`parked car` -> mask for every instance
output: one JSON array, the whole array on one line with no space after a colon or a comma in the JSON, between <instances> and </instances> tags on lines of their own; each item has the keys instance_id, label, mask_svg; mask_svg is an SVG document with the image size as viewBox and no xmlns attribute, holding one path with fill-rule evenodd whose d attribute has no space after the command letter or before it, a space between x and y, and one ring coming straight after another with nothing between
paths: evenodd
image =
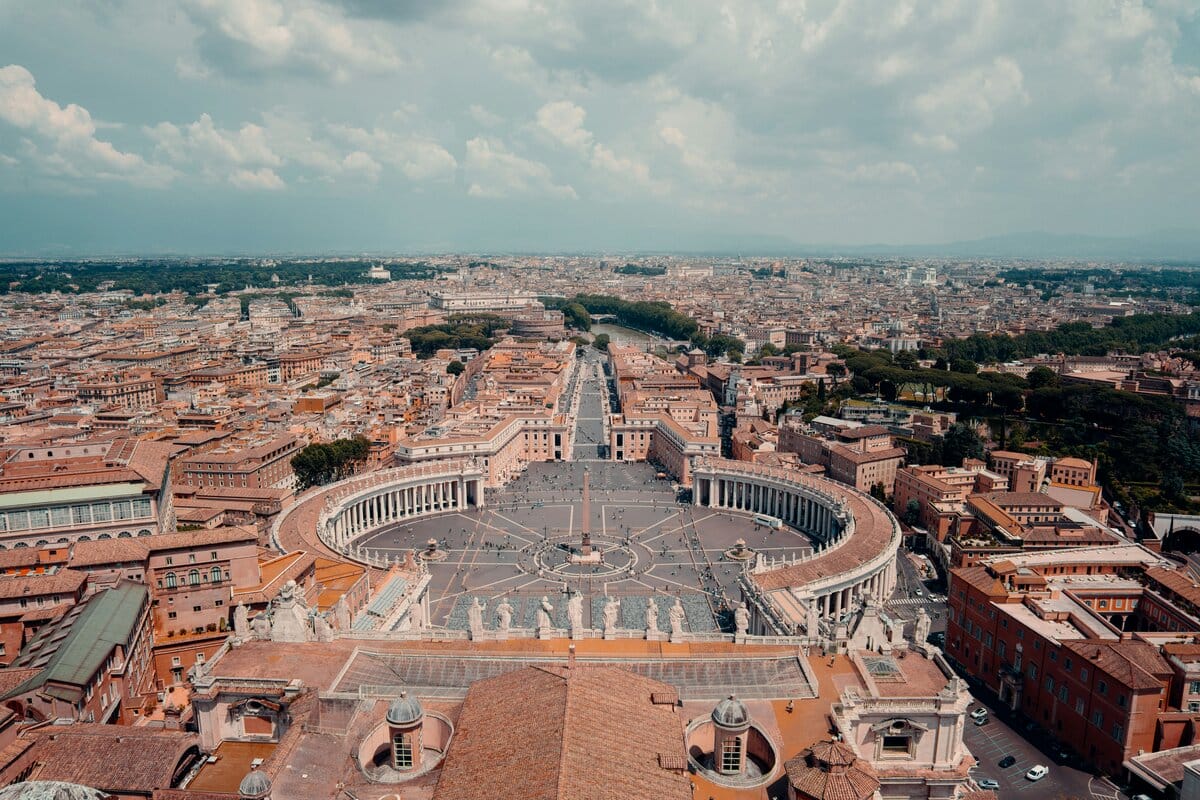
<instances>
[{"instance_id":1,"label":"parked car","mask_svg":"<svg viewBox=\"0 0 1200 800\"><path fill-rule=\"evenodd\" d=\"M969 714L971 718L977 726L985 724L988 720L989 713L987 709L983 707L976 709Z\"/></svg>"},{"instance_id":2,"label":"parked car","mask_svg":"<svg viewBox=\"0 0 1200 800\"><path fill-rule=\"evenodd\" d=\"M976 781L980 790L997 790L1000 788L1000 784L996 780L987 778Z\"/></svg>"},{"instance_id":3,"label":"parked car","mask_svg":"<svg viewBox=\"0 0 1200 800\"><path fill-rule=\"evenodd\" d=\"M1028 780L1034 782L1038 781L1045 777L1048 773L1048 767L1041 765L1036 765L1026 772L1025 777Z\"/></svg>"},{"instance_id":4,"label":"parked car","mask_svg":"<svg viewBox=\"0 0 1200 800\"><path fill-rule=\"evenodd\" d=\"M998 763L999 768L1007 768L1013 766L1016 762L1016 758L1010 755L1005 755Z\"/></svg>"}]
</instances>

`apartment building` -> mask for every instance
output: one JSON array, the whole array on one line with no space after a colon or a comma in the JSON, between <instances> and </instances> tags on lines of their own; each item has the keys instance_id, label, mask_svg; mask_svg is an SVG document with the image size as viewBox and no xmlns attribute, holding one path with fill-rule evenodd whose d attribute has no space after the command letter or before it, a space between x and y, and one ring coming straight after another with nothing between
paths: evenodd
<instances>
[{"instance_id":1,"label":"apartment building","mask_svg":"<svg viewBox=\"0 0 1200 800\"><path fill-rule=\"evenodd\" d=\"M303 448L303 442L293 434L275 437L223 443L218 448L179 459L176 470L180 484L191 487L257 489L293 488L295 476L290 464L291 458Z\"/></svg>"}]
</instances>

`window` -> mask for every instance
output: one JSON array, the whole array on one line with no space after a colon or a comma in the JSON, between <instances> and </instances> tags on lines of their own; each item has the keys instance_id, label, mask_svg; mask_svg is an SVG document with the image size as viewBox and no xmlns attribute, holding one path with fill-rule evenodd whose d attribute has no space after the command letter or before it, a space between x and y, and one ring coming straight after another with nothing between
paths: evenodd
<instances>
[{"instance_id":1,"label":"window","mask_svg":"<svg viewBox=\"0 0 1200 800\"><path fill-rule=\"evenodd\" d=\"M1006 654L1006 646L1004 641L999 641L997 647L997 653L1000 658L1004 658Z\"/></svg>"},{"instance_id":2,"label":"window","mask_svg":"<svg viewBox=\"0 0 1200 800\"><path fill-rule=\"evenodd\" d=\"M883 735L882 751L886 755L907 755L909 751L910 738L908 736L894 735Z\"/></svg>"},{"instance_id":3,"label":"window","mask_svg":"<svg viewBox=\"0 0 1200 800\"><path fill-rule=\"evenodd\" d=\"M413 766L413 749L410 735L402 733L396 733L393 738L393 766L398 770L410 770Z\"/></svg>"},{"instance_id":4,"label":"window","mask_svg":"<svg viewBox=\"0 0 1200 800\"><path fill-rule=\"evenodd\" d=\"M1049 692L1053 692L1055 683L1053 676L1047 676L1046 681L1046 690Z\"/></svg>"},{"instance_id":5,"label":"window","mask_svg":"<svg viewBox=\"0 0 1200 800\"><path fill-rule=\"evenodd\" d=\"M1097 710L1093 712L1092 719L1093 724L1097 727L1102 727L1104 718L1102 710Z\"/></svg>"},{"instance_id":6,"label":"window","mask_svg":"<svg viewBox=\"0 0 1200 800\"><path fill-rule=\"evenodd\" d=\"M1200 681L1190 681L1190 693L1195 694L1200 694Z\"/></svg>"},{"instance_id":7,"label":"window","mask_svg":"<svg viewBox=\"0 0 1200 800\"><path fill-rule=\"evenodd\" d=\"M166 556L165 561L166 565L170 566L173 565L173 556Z\"/></svg>"},{"instance_id":8,"label":"window","mask_svg":"<svg viewBox=\"0 0 1200 800\"><path fill-rule=\"evenodd\" d=\"M181 666L181 656L172 656L172 666Z\"/></svg>"},{"instance_id":9,"label":"window","mask_svg":"<svg viewBox=\"0 0 1200 800\"><path fill-rule=\"evenodd\" d=\"M723 744L721 758L721 771L725 773L735 773L740 771L741 765L741 739L736 737L726 740Z\"/></svg>"},{"instance_id":10,"label":"window","mask_svg":"<svg viewBox=\"0 0 1200 800\"><path fill-rule=\"evenodd\" d=\"M1086 682L1088 679L1088 669L1085 667L1081 667L1080 672L1080 677L1081 681Z\"/></svg>"},{"instance_id":11,"label":"window","mask_svg":"<svg viewBox=\"0 0 1200 800\"><path fill-rule=\"evenodd\" d=\"M210 571L210 581L213 583L219 583L222 579L222 572L220 568L214 566Z\"/></svg>"},{"instance_id":12,"label":"window","mask_svg":"<svg viewBox=\"0 0 1200 800\"><path fill-rule=\"evenodd\" d=\"M168 589L173 589L177 587L177 577L174 572L170 572L165 575L166 587Z\"/></svg>"},{"instance_id":13,"label":"window","mask_svg":"<svg viewBox=\"0 0 1200 800\"><path fill-rule=\"evenodd\" d=\"M196 557L194 553L189 553L188 556L188 562L189 564L197 562L196 561Z\"/></svg>"},{"instance_id":14,"label":"window","mask_svg":"<svg viewBox=\"0 0 1200 800\"><path fill-rule=\"evenodd\" d=\"M212 551L210 554L210 560L217 560L218 556L218 555L217 551Z\"/></svg>"},{"instance_id":15,"label":"window","mask_svg":"<svg viewBox=\"0 0 1200 800\"><path fill-rule=\"evenodd\" d=\"M169 619L173 620L177 618L177 612L173 611L169 611L168 614L168 619Z\"/></svg>"},{"instance_id":16,"label":"window","mask_svg":"<svg viewBox=\"0 0 1200 800\"><path fill-rule=\"evenodd\" d=\"M1066 657L1064 661L1064 668L1068 671L1072 669L1072 661L1070 657Z\"/></svg>"},{"instance_id":17,"label":"window","mask_svg":"<svg viewBox=\"0 0 1200 800\"><path fill-rule=\"evenodd\" d=\"M189 585L195 586L200 584L200 574L198 570L193 569L189 571L188 576L188 581Z\"/></svg>"},{"instance_id":18,"label":"window","mask_svg":"<svg viewBox=\"0 0 1200 800\"><path fill-rule=\"evenodd\" d=\"M1038 674L1037 665L1030 662L1028 672L1030 679L1036 680Z\"/></svg>"},{"instance_id":19,"label":"window","mask_svg":"<svg viewBox=\"0 0 1200 800\"><path fill-rule=\"evenodd\" d=\"M1098 694L1105 695L1107 691L1107 684L1105 680L1102 679L1098 681L1097 688Z\"/></svg>"},{"instance_id":20,"label":"window","mask_svg":"<svg viewBox=\"0 0 1200 800\"><path fill-rule=\"evenodd\" d=\"M1075 705L1075 710L1077 714L1082 715L1084 712L1084 699L1081 697L1077 697Z\"/></svg>"},{"instance_id":21,"label":"window","mask_svg":"<svg viewBox=\"0 0 1200 800\"><path fill-rule=\"evenodd\" d=\"M202 606L198 605L196 605L192 607L194 612L199 612L202 610Z\"/></svg>"},{"instance_id":22,"label":"window","mask_svg":"<svg viewBox=\"0 0 1200 800\"><path fill-rule=\"evenodd\" d=\"M1059 699L1065 703L1068 699L1068 687L1064 684L1059 686Z\"/></svg>"},{"instance_id":23,"label":"window","mask_svg":"<svg viewBox=\"0 0 1200 800\"><path fill-rule=\"evenodd\" d=\"M1123 740L1124 735L1123 726L1119 724L1114 724L1111 732L1114 739L1119 742Z\"/></svg>"},{"instance_id":24,"label":"window","mask_svg":"<svg viewBox=\"0 0 1200 800\"><path fill-rule=\"evenodd\" d=\"M1057 650L1051 650L1048 655L1050 661L1055 662L1057 661Z\"/></svg>"}]
</instances>

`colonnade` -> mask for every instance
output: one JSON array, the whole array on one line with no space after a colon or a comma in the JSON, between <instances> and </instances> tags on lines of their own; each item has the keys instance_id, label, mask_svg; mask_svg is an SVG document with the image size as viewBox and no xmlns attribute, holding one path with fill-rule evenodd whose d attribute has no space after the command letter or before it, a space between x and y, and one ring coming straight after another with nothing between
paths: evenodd
<instances>
[{"instance_id":1,"label":"colonnade","mask_svg":"<svg viewBox=\"0 0 1200 800\"><path fill-rule=\"evenodd\" d=\"M434 513L462 510L483 505L483 478L459 475L437 478L393 486L375 487L340 503L336 512L326 518L324 531L326 543L342 552L347 552L354 540L381 526Z\"/></svg>"},{"instance_id":2,"label":"colonnade","mask_svg":"<svg viewBox=\"0 0 1200 800\"><path fill-rule=\"evenodd\" d=\"M762 592L756 589L756 580L742 582L754 595L747 597L753 610L770 606L782 614L784 610L767 599L772 592L787 591L793 599L785 605L805 609L797 615L773 625L755 613L755 633L771 633L771 627L817 635L817 620L835 621L845 612L855 609L868 593L880 600L889 598L896 586L896 555L900 540L899 527L893 515L877 501L851 487L813 476L796 476L785 471L736 461L698 462L693 473L693 504L705 507L772 516L812 537L813 553L800 560L786 564L770 563L747 567L747 577L754 578L797 564L808 566L803 584ZM846 547L855 548L843 557L834 551ZM856 527L861 525L862 536L856 538ZM854 508L864 519L856 521Z\"/></svg>"},{"instance_id":3,"label":"colonnade","mask_svg":"<svg viewBox=\"0 0 1200 800\"><path fill-rule=\"evenodd\" d=\"M765 484L736 476L694 479L694 498L698 504L713 508L745 511L772 516L817 538L813 546L819 550L829 546L839 537L844 528L840 513L834 506L835 498L821 498L806 488L798 486L786 488Z\"/></svg>"}]
</instances>

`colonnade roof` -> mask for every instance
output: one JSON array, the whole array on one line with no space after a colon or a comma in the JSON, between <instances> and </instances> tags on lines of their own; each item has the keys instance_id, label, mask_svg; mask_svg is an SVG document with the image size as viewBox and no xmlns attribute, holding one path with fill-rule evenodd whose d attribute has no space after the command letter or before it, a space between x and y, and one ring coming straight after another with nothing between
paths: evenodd
<instances>
[{"instance_id":1,"label":"colonnade roof","mask_svg":"<svg viewBox=\"0 0 1200 800\"><path fill-rule=\"evenodd\" d=\"M808 475L801 477L786 470L758 466L752 471L757 475L819 490L840 500L854 519L854 531L848 540L833 548L816 553L805 561L765 572L751 574L750 578L761 590L766 591L795 587L856 570L863 564L894 546L895 519L887 510L851 487L826 479ZM718 476L743 477L752 481L756 475L745 473L745 463L725 460L711 460L702 466L714 469ZM698 465L696 474L703 478Z\"/></svg>"}]
</instances>

